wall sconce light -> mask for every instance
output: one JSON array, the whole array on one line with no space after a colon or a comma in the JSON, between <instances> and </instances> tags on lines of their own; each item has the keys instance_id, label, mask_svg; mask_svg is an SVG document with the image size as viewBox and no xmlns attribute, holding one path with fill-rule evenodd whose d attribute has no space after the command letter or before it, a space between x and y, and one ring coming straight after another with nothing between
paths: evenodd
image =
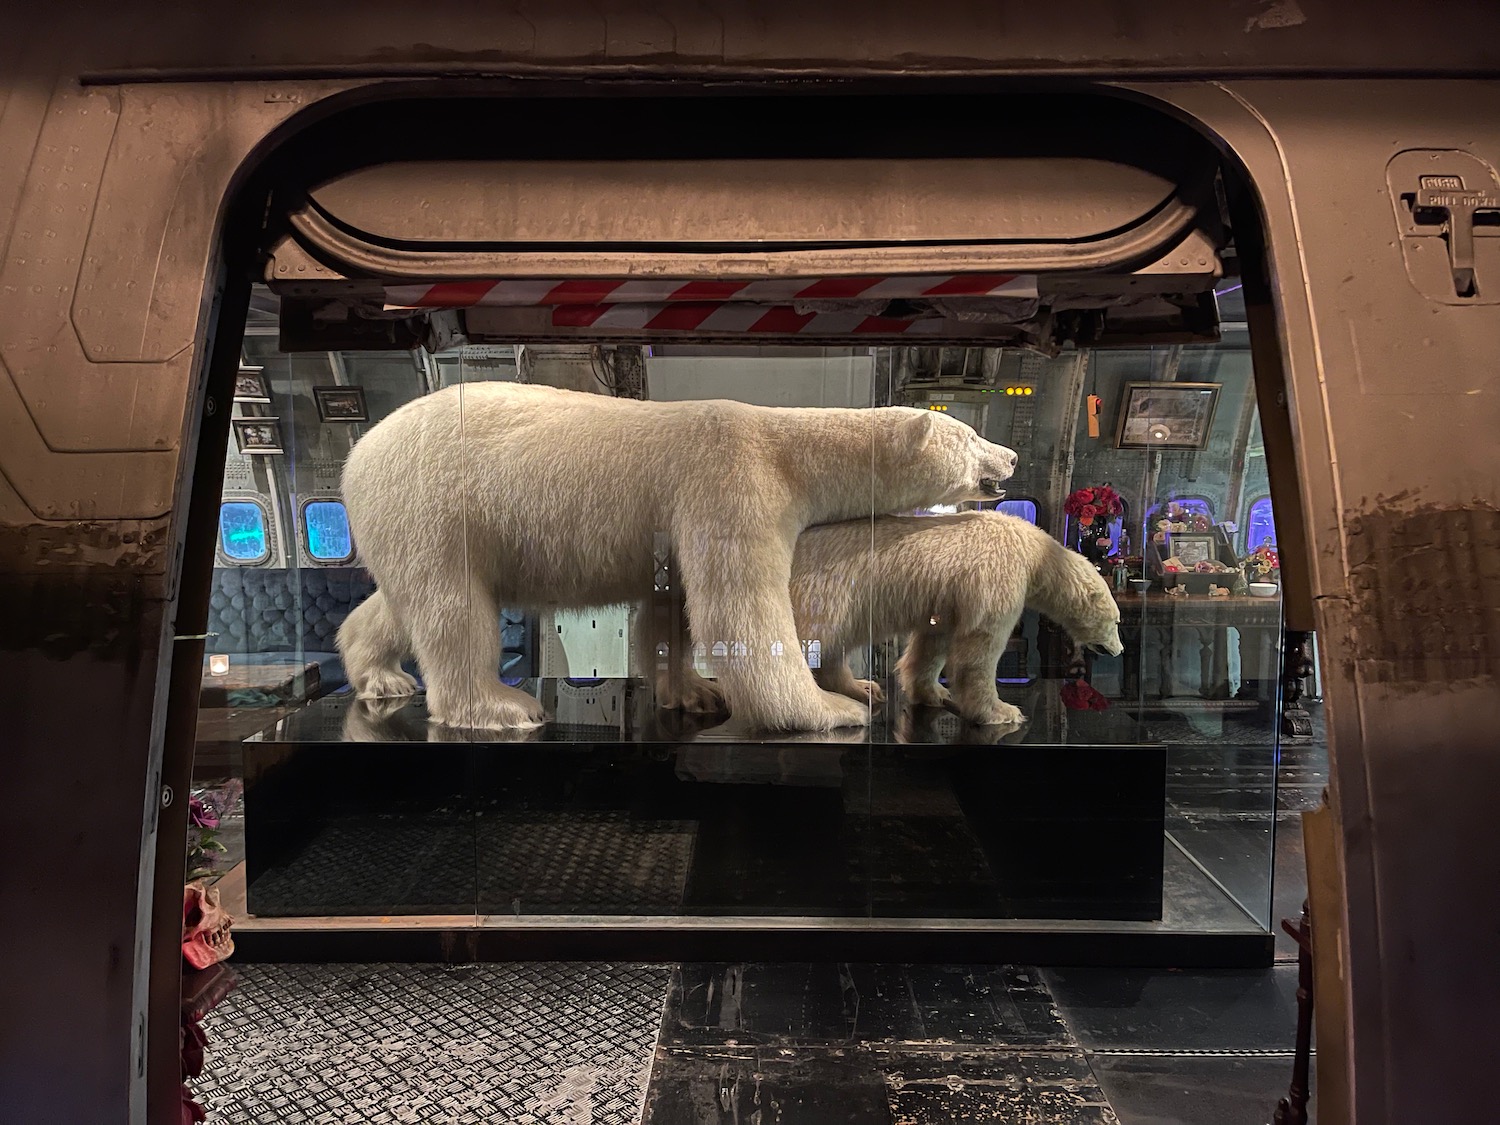
<instances>
[{"instance_id":1,"label":"wall sconce light","mask_svg":"<svg viewBox=\"0 0 1500 1125\"><path fill-rule=\"evenodd\" d=\"M230 660L228 654L210 654L209 659L209 671L211 675L218 676L228 675Z\"/></svg>"}]
</instances>

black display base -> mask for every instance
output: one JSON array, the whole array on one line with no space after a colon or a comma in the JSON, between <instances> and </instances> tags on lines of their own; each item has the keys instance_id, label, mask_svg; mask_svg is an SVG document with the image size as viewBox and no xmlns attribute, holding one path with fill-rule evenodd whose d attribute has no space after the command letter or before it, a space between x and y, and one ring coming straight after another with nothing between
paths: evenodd
<instances>
[{"instance_id":1,"label":"black display base","mask_svg":"<svg viewBox=\"0 0 1500 1125\"><path fill-rule=\"evenodd\" d=\"M1162 918L1166 767L1165 747L688 746L245 744L246 905L254 917L478 915L712 918L819 919L1075 919L1149 921Z\"/></svg>"}]
</instances>

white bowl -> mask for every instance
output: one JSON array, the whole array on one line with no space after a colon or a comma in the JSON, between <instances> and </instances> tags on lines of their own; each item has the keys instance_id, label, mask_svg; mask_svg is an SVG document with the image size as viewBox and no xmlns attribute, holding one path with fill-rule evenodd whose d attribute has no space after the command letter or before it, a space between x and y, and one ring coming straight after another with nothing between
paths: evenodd
<instances>
[{"instance_id":1,"label":"white bowl","mask_svg":"<svg viewBox=\"0 0 1500 1125\"><path fill-rule=\"evenodd\" d=\"M1251 596L1263 598L1269 598L1275 596L1278 591L1278 586L1274 583L1255 582L1248 584L1247 589Z\"/></svg>"},{"instance_id":2,"label":"white bowl","mask_svg":"<svg viewBox=\"0 0 1500 1125\"><path fill-rule=\"evenodd\" d=\"M1150 588L1150 581L1145 579L1130 579L1129 583L1132 589L1139 593L1144 593Z\"/></svg>"}]
</instances>

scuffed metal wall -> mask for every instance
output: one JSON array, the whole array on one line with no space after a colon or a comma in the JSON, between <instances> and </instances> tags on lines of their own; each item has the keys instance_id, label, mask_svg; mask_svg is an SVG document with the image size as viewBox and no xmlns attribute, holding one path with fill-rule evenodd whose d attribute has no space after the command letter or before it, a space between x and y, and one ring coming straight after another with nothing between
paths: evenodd
<instances>
[{"instance_id":1,"label":"scuffed metal wall","mask_svg":"<svg viewBox=\"0 0 1500 1125\"><path fill-rule=\"evenodd\" d=\"M747 73L760 67L781 74L1268 73L1301 68L1500 73L1500 15L1493 5L1449 5L1442 19L1413 20L1404 4L1349 6L1330 0L1189 5L1144 24L1132 4L1095 2L1080 6L952 4L939 13L905 4L601 6L584 17L563 5L337 7L63 3L32 12L6 5L0 76L0 168L0 677L12 726L0 762L0 927L6 935L0 1102L16 1120L143 1120L147 938L172 602L177 588L185 459L193 453L220 218L234 178L259 144L300 109L379 73ZM1497 761L1496 496L1500 494L1496 310L1432 304L1406 282L1384 172L1402 147L1459 147L1500 165L1500 107L1494 82L1241 83L1155 86L1146 91L1200 121L1254 171L1271 237L1289 395L1334 738L1334 783L1347 888L1356 1103L1361 1123L1455 1118L1488 1105L1482 1053L1493 1043L1495 898ZM264 82L214 83L216 66L268 75ZM73 916L66 944L38 920ZM156 71L198 82L136 83Z\"/></svg>"}]
</instances>

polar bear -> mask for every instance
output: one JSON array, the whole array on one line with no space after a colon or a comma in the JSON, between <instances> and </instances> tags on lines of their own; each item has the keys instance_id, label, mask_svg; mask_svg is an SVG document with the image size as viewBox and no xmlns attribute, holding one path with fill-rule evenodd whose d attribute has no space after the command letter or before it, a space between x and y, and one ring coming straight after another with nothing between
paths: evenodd
<instances>
[{"instance_id":1,"label":"polar bear","mask_svg":"<svg viewBox=\"0 0 1500 1125\"><path fill-rule=\"evenodd\" d=\"M398 662L411 651L426 681L429 715L444 725L498 729L539 726L544 719L537 699L498 682L500 605L536 610L644 601L653 593L655 539L660 533L677 561L695 636L709 646L722 641L726 657L714 667L728 704L741 719L759 728L817 730L868 723L868 708L848 696L820 690L801 656L788 588L797 535L809 524L1000 495L1017 457L951 417L910 407L864 409L761 407L729 401L650 402L510 382L455 385L408 403L374 426L353 450L344 467L342 490L353 538L379 589L348 616L337 637L349 680L359 698L400 697L416 689Z\"/></svg>"},{"instance_id":2,"label":"polar bear","mask_svg":"<svg viewBox=\"0 0 1500 1125\"><path fill-rule=\"evenodd\" d=\"M1024 722L1021 711L997 697L995 668L1025 607L1033 608L1062 626L1079 645L1117 655L1124 650L1118 631L1120 612L1105 580L1083 556L1065 547L1028 521L995 512L967 512L944 516L890 516L807 528L798 539L792 567L791 594L800 637L821 642L820 666L813 675L821 687L860 700L883 697L878 684L854 679L847 662L847 648L908 633L907 647L896 668L904 695L919 706L952 702L961 716L979 725ZM946 665L952 694L938 682Z\"/></svg>"}]
</instances>

